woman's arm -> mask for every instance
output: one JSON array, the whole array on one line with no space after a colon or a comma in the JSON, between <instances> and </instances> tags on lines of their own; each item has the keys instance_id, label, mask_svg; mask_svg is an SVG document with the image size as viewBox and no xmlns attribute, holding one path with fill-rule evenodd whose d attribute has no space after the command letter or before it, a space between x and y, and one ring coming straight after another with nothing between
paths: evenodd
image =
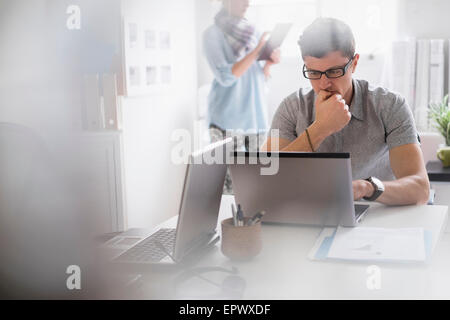
<instances>
[{"instance_id":1,"label":"woman's arm","mask_svg":"<svg viewBox=\"0 0 450 320\"><path fill-rule=\"evenodd\" d=\"M232 74L237 77L241 77L250 67L257 59L261 50L264 46L267 40L266 41L267 32L265 32L261 37L259 42L256 48L253 50L242 59L236 63L232 66Z\"/></svg>"},{"instance_id":2,"label":"woman's arm","mask_svg":"<svg viewBox=\"0 0 450 320\"><path fill-rule=\"evenodd\" d=\"M272 53L270 57L270 60L267 60L264 66L263 70L266 80L270 79L271 76L270 71L271 66L280 62L280 58L281 54L279 47L272 52Z\"/></svg>"}]
</instances>

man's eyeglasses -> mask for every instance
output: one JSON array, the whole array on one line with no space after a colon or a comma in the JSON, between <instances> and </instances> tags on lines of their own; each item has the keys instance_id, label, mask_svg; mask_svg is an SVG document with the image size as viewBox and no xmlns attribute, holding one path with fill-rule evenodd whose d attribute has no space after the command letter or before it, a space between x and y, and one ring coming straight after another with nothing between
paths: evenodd
<instances>
[{"instance_id":1,"label":"man's eyeglasses","mask_svg":"<svg viewBox=\"0 0 450 320\"><path fill-rule=\"evenodd\" d=\"M303 65L303 74L305 78L309 79L316 80L320 79L323 74L325 74L327 78L334 79L334 78L338 78L344 76L355 56L353 56L345 66L339 68L335 68L329 69L325 71L312 70L308 70L306 69L306 65Z\"/></svg>"}]
</instances>

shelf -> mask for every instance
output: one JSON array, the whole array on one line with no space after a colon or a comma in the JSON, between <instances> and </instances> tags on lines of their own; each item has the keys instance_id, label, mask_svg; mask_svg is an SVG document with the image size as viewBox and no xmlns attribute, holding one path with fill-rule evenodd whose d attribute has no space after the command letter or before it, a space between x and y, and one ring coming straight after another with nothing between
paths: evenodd
<instances>
[{"instance_id":1,"label":"shelf","mask_svg":"<svg viewBox=\"0 0 450 320\"><path fill-rule=\"evenodd\" d=\"M426 167L428 175L430 181L439 181L450 182L450 167L446 167L445 169L440 161L428 161Z\"/></svg>"}]
</instances>

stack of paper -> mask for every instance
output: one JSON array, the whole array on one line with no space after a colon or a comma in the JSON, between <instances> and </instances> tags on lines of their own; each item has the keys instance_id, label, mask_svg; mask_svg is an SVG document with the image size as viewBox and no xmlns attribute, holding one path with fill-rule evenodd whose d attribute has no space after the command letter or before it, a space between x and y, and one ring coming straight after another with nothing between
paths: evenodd
<instances>
[{"instance_id":1,"label":"stack of paper","mask_svg":"<svg viewBox=\"0 0 450 320\"><path fill-rule=\"evenodd\" d=\"M413 228L391 229L362 227L348 228L338 227L337 229L325 228L322 232L310 253L310 258L315 260L332 259L362 261L410 262L422 262L427 259L428 243L429 234L421 228Z\"/></svg>"}]
</instances>

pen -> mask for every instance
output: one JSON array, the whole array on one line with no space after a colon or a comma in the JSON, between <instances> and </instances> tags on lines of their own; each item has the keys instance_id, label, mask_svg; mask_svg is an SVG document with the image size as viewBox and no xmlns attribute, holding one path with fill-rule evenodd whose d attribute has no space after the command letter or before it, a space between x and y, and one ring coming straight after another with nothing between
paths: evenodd
<instances>
[{"instance_id":1,"label":"pen","mask_svg":"<svg viewBox=\"0 0 450 320\"><path fill-rule=\"evenodd\" d=\"M233 225L236 226L238 225L238 219L236 211L235 206L234 204L231 204L231 207L233 219Z\"/></svg>"},{"instance_id":2,"label":"pen","mask_svg":"<svg viewBox=\"0 0 450 320\"><path fill-rule=\"evenodd\" d=\"M242 209L241 211L241 206L239 203L238 205L237 217L238 221L238 226L242 226L244 225L243 222L244 219Z\"/></svg>"},{"instance_id":3,"label":"pen","mask_svg":"<svg viewBox=\"0 0 450 320\"><path fill-rule=\"evenodd\" d=\"M250 226L255 224L261 220L265 213L265 211L261 211L257 213L248 221L247 225Z\"/></svg>"}]
</instances>

